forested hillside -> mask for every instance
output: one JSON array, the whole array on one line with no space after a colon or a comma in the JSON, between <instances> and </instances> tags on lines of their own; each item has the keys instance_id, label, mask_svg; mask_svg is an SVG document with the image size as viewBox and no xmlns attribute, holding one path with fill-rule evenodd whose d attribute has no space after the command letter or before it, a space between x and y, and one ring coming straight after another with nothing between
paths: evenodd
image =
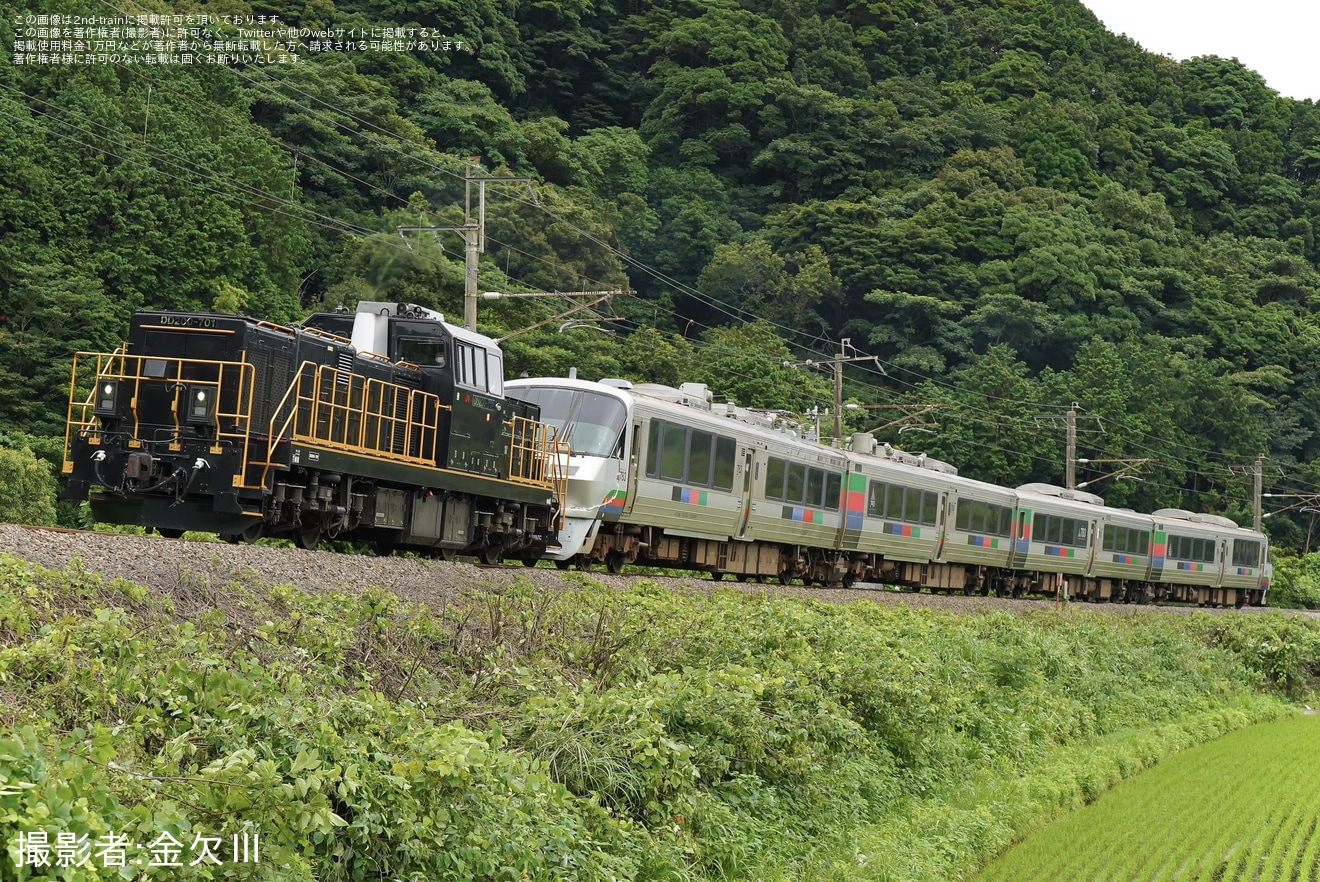
<instances>
[{"instance_id":1,"label":"forested hillside","mask_svg":"<svg viewBox=\"0 0 1320 882\"><path fill-rule=\"evenodd\" d=\"M465 42L463 51L301 53L297 64L218 67L13 64L13 17L0 26L0 388L0 427L9 443L47 454L62 426L70 352L115 347L133 310L144 306L245 312L283 321L364 297L418 302L461 315L463 242L453 233L399 235L398 228L462 224L464 157L479 157L486 174L533 177L536 200L523 184L490 185L481 288L500 291L636 289L610 306L618 320L585 327L556 322L508 341L512 373L580 372L666 382L699 380L747 405L803 411L833 402L826 375L785 366L837 352L840 338L880 361L850 366L846 394L855 404L940 403L934 435L880 433L958 464L965 474L1005 484L1063 480L1062 407L1081 404L1079 453L1090 460L1150 459L1140 481L1095 484L1114 505L1178 505L1250 520L1250 463L1265 452L1268 490L1291 494L1320 485L1320 328L1313 313L1320 291L1314 230L1320 210L1320 108L1281 97L1239 62L1208 57L1177 64L1110 33L1076 0L712 0L389 2L378 0L52 5L49 11L269 15L310 30L399 25L436 28ZM483 303L480 329L496 338L567 309L541 300ZM1311 541L1307 513L1265 522L1285 545ZM891 411L848 411L854 431L890 422ZM1114 467L1090 464L1078 480L1101 478Z\"/></svg>"}]
</instances>

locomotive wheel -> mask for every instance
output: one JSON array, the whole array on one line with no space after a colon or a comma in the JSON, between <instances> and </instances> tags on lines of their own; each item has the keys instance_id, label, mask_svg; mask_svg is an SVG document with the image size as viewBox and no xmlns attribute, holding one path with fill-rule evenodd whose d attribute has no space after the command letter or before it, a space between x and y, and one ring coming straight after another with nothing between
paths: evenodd
<instances>
[{"instance_id":1,"label":"locomotive wheel","mask_svg":"<svg viewBox=\"0 0 1320 882\"><path fill-rule=\"evenodd\" d=\"M537 555L530 553L528 553L523 555L520 559L522 563L525 567L535 567L541 558Z\"/></svg>"},{"instance_id":2,"label":"locomotive wheel","mask_svg":"<svg viewBox=\"0 0 1320 882\"><path fill-rule=\"evenodd\" d=\"M311 525L295 530L292 538L295 545L300 548L306 550L314 550L320 542L321 533L319 525Z\"/></svg>"},{"instance_id":3,"label":"locomotive wheel","mask_svg":"<svg viewBox=\"0 0 1320 882\"><path fill-rule=\"evenodd\" d=\"M232 543L254 544L263 535L263 525L261 520L251 524L238 533L226 538Z\"/></svg>"},{"instance_id":4,"label":"locomotive wheel","mask_svg":"<svg viewBox=\"0 0 1320 882\"><path fill-rule=\"evenodd\" d=\"M609 573L617 575L621 573L625 564L625 557L622 551L612 551L607 553L605 564Z\"/></svg>"},{"instance_id":5,"label":"locomotive wheel","mask_svg":"<svg viewBox=\"0 0 1320 882\"><path fill-rule=\"evenodd\" d=\"M572 563L571 559L566 559L564 560L555 560L554 564L557 570L565 570L569 569Z\"/></svg>"},{"instance_id":6,"label":"locomotive wheel","mask_svg":"<svg viewBox=\"0 0 1320 882\"><path fill-rule=\"evenodd\" d=\"M479 560L484 564L489 565L493 565L501 563L502 559L502 549L497 546L485 546L478 553Z\"/></svg>"},{"instance_id":7,"label":"locomotive wheel","mask_svg":"<svg viewBox=\"0 0 1320 882\"><path fill-rule=\"evenodd\" d=\"M169 539L180 539L185 531L181 529L167 528L156 528L157 532L163 537Z\"/></svg>"},{"instance_id":8,"label":"locomotive wheel","mask_svg":"<svg viewBox=\"0 0 1320 882\"><path fill-rule=\"evenodd\" d=\"M791 571L785 570L778 573L778 578L780 586L786 586L792 583L792 575Z\"/></svg>"}]
</instances>

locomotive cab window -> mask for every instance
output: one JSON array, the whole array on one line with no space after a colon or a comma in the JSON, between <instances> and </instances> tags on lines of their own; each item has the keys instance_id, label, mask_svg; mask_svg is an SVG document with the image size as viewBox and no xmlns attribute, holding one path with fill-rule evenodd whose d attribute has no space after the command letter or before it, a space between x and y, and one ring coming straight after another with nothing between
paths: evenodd
<instances>
[{"instance_id":1,"label":"locomotive cab window","mask_svg":"<svg viewBox=\"0 0 1320 882\"><path fill-rule=\"evenodd\" d=\"M455 341L453 356L454 379L457 384L479 392L491 392L499 396L503 395L502 372L502 358L498 353L461 341Z\"/></svg>"},{"instance_id":2,"label":"locomotive cab window","mask_svg":"<svg viewBox=\"0 0 1320 882\"><path fill-rule=\"evenodd\" d=\"M395 340L394 362L407 362L421 367L444 368L448 366L448 347L445 341L432 338L416 338L402 337Z\"/></svg>"}]
</instances>

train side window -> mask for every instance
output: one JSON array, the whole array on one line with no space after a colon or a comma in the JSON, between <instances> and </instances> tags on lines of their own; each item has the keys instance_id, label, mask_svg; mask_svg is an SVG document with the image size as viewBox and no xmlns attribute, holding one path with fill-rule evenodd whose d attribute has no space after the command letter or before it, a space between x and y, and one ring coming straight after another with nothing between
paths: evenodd
<instances>
[{"instance_id":1,"label":"train side window","mask_svg":"<svg viewBox=\"0 0 1320 882\"><path fill-rule=\"evenodd\" d=\"M955 512L955 526L957 530L965 532L970 532L971 514L973 504L971 500L961 500L957 502Z\"/></svg>"},{"instance_id":2,"label":"train side window","mask_svg":"<svg viewBox=\"0 0 1320 882\"><path fill-rule=\"evenodd\" d=\"M899 485L888 485L887 493L885 517L892 520L902 520L903 516L903 500L905 488Z\"/></svg>"},{"instance_id":3,"label":"train side window","mask_svg":"<svg viewBox=\"0 0 1320 882\"><path fill-rule=\"evenodd\" d=\"M1082 547L1087 545L1088 537L1088 526L1086 522L1082 521L1073 521L1073 527L1070 532L1073 537L1071 544L1078 547Z\"/></svg>"},{"instance_id":4,"label":"train side window","mask_svg":"<svg viewBox=\"0 0 1320 882\"><path fill-rule=\"evenodd\" d=\"M1134 531L1135 540L1132 545L1132 552L1139 553L1144 555L1149 553L1150 536L1149 531Z\"/></svg>"},{"instance_id":5,"label":"train side window","mask_svg":"<svg viewBox=\"0 0 1320 882\"><path fill-rule=\"evenodd\" d=\"M922 505L921 518L920 522L924 525L936 525L938 518L939 496L936 492L924 491L922 495Z\"/></svg>"},{"instance_id":6,"label":"train side window","mask_svg":"<svg viewBox=\"0 0 1320 882\"><path fill-rule=\"evenodd\" d=\"M712 435L694 430L691 434L690 447L690 454L687 472L687 483L699 486L710 486L712 466Z\"/></svg>"},{"instance_id":7,"label":"train side window","mask_svg":"<svg viewBox=\"0 0 1320 882\"><path fill-rule=\"evenodd\" d=\"M687 433L686 427L666 423L662 425L661 434L660 469L660 478L681 483L685 476Z\"/></svg>"},{"instance_id":8,"label":"train side window","mask_svg":"<svg viewBox=\"0 0 1320 882\"><path fill-rule=\"evenodd\" d=\"M717 489L728 491L733 489L736 463L736 443L734 439L722 436L716 436L713 486Z\"/></svg>"},{"instance_id":9,"label":"train side window","mask_svg":"<svg viewBox=\"0 0 1320 882\"><path fill-rule=\"evenodd\" d=\"M840 473L832 472L826 473L825 500L825 508L828 510L839 510L841 501L842 477Z\"/></svg>"},{"instance_id":10,"label":"train side window","mask_svg":"<svg viewBox=\"0 0 1320 882\"><path fill-rule=\"evenodd\" d=\"M902 520L911 523L920 523L921 513L922 491L915 488L904 488L904 506L902 514Z\"/></svg>"},{"instance_id":11,"label":"train side window","mask_svg":"<svg viewBox=\"0 0 1320 882\"><path fill-rule=\"evenodd\" d=\"M814 468L808 470L806 504L816 508L823 508L825 500L824 493L824 472Z\"/></svg>"},{"instance_id":12,"label":"train side window","mask_svg":"<svg viewBox=\"0 0 1320 882\"><path fill-rule=\"evenodd\" d=\"M787 463L781 459L771 457L767 463L766 476L766 488L765 492L767 499L778 501L784 501L784 494Z\"/></svg>"},{"instance_id":13,"label":"train side window","mask_svg":"<svg viewBox=\"0 0 1320 882\"><path fill-rule=\"evenodd\" d=\"M884 483L872 481L870 485L868 504L868 514L878 517L884 517L884 506L887 489L887 487Z\"/></svg>"},{"instance_id":14,"label":"train side window","mask_svg":"<svg viewBox=\"0 0 1320 882\"><path fill-rule=\"evenodd\" d=\"M1235 539L1233 545L1233 553L1232 562L1234 566L1245 567L1254 567L1260 564L1260 544L1249 540Z\"/></svg>"},{"instance_id":15,"label":"train side window","mask_svg":"<svg viewBox=\"0 0 1320 882\"><path fill-rule=\"evenodd\" d=\"M992 531L996 523L996 515L994 507L985 502L976 502L972 522L975 533L988 533Z\"/></svg>"},{"instance_id":16,"label":"train side window","mask_svg":"<svg viewBox=\"0 0 1320 882\"><path fill-rule=\"evenodd\" d=\"M998 535L1007 537L1012 535L1012 510L1008 507L999 507L998 529L997 531Z\"/></svg>"},{"instance_id":17,"label":"train side window","mask_svg":"<svg viewBox=\"0 0 1320 882\"><path fill-rule=\"evenodd\" d=\"M803 464L789 463L788 468L787 483L785 497L785 501L800 504L804 503L806 468Z\"/></svg>"},{"instance_id":18,"label":"train side window","mask_svg":"<svg viewBox=\"0 0 1320 882\"><path fill-rule=\"evenodd\" d=\"M1040 516L1043 521L1044 531L1043 535L1040 537L1043 541L1054 544L1061 544L1062 536L1062 519L1055 517L1046 515Z\"/></svg>"}]
</instances>

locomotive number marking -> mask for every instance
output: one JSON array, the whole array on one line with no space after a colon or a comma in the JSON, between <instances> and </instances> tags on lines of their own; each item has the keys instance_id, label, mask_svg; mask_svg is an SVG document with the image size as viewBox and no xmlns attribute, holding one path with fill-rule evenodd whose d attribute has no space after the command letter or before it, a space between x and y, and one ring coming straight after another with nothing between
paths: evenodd
<instances>
[{"instance_id":1,"label":"locomotive number marking","mask_svg":"<svg viewBox=\"0 0 1320 882\"><path fill-rule=\"evenodd\" d=\"M172 327L213 328L217 325L215 318L190 315L161 315L158 324Z\"/></svg>"}]
</instances>

